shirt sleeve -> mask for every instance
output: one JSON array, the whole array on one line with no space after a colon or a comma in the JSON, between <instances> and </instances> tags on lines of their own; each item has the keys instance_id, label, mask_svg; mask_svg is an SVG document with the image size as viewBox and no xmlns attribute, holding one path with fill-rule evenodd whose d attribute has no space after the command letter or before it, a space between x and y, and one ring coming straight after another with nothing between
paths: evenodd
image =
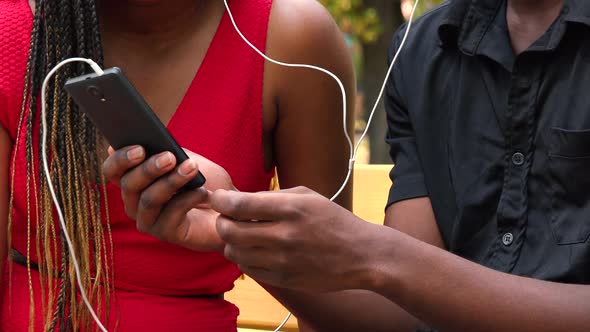
<instances>
[{"instance_id":1,"label":"shirt sleeve","mask_svg":"<svg viewBox=\"0 0 590 332\"><path fill-rule=\"evenodd\" d=\"M408 199L429 196L424 179L423 170L418 152L414 129L403 92L399 91L403 88L403 80L401 60L402 51L388 80L386 88L385 107L388 128L386 137L386 141L390 148L390 156L394 165L390 173L392 183L386 208L397 202ZM401 26L389 50L389 65L392 59L400 44L406 26Z\"/></svg>"}]
</instances>

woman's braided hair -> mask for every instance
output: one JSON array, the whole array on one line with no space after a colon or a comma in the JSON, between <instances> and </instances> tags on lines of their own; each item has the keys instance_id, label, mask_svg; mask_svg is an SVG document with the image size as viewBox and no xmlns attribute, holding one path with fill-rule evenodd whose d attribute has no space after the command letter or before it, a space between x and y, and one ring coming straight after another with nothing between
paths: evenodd
<instances>
[{"instance_id":1,"label":"woman's braided hair","mask_svg":"<svg viewBox=\"0 0 590 332\"><path fill-rule=\"evenodd\" d=\"M31 241L35 241L41 282L41 290L34 289L31 274L32 261L28 258L30 305L30 332L34 329L34 308L41 306L43 313L44 331L65 331L94 330L88 310L79 299L75 273L70 254L54 214L48 184L36 158L41 148L39 118L41 85L47 73L62 60L72 57L88 57L102 65L103 55L95 0L40 0L36 4L26 75L19 129L25 130L26 175L27 217L28 240L26 256L31 257ZM48 131L47 152L50 157L50 170L56 191L81 269L82 283L90 300L99 316L107 317L112 295L112 269L108 263L112 257L112 242L108 219L105 181L100 168L105 148L104 141L86 116L80 113L63 88L66 79L84 74L87 68L84 63L65 65L48 83L46 101ZM34 294L40 290L42 303L34 303ZM13 162L12 180L14 184L15 168L24 166L16 164L16 157ZM10 196L10 205L12 209L14 193L13 184ZM34 240L31 230L34 225L37 231ZM9 216L9 235L13 220Z\"/></svg>"}]
</instances>

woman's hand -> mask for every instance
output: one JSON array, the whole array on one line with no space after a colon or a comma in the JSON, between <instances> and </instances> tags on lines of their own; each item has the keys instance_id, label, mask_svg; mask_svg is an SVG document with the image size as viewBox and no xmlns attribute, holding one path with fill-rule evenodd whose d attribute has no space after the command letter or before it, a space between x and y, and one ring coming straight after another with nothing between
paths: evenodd
<instances>
[{"instance_id":1,"label":"woman's hand","mask_svg":"<svg viewBox=\"0 0 590 332\"><path fill-rule=\"evenodd\" d=\"M103 172L109 181L120 187L127 215L137 223L138 230L151 235L164 241L180 245L197 251L221 251L224 244L215 230L215 221L218 214L209 208L209 191L220 189L235 190L229 175L222 167L195 153L185 150L190 159L177 166L173 153L164 152L145 159L145 150L139 146L130 146L115 151L109 147L109 156L103 164ZM199 169L207 179L203 188L177 193L182 187L196 175Z\"/></svg>"}]
</instances>

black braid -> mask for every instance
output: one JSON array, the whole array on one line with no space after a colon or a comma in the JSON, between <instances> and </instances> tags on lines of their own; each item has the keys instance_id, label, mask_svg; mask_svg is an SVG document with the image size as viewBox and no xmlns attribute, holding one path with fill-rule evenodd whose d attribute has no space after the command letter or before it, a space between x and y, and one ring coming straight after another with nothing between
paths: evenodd
<instances>
[{"instance_id":1,"label":"black braid","mask_svg":"<svg viewBox=\"0 0 590 332\"><path fill-rule=\"evenodd\" d=\"M30 77L28 78L30 91L31 91L29 100L30 106L26 124L26 148L27 164L31 164L32 148L33 126L37 111L37 100L35 91L39 90L41 85L38 78L43 71L45 57L43 55L43 46L33 42L30 51L31 54L29 62L30 72ZM41 13L44 6L44 1L42 0L38 2L37 9L34 19L32 35L32 40L43 40L44 32L44 28L41 22Z\"/></svg>"},{"instance_id":2,"label":"black braid","mask_svg":"<svg viewBox=\"0 0 590 332\"><path fill-rule=\"evenodd\" d=\"M100 217L100 190L94 189L102 183L100 161L98 154L100 138L91 121L80 112L62 87L67 78L81 75L90 71L86 64L70 64L62 67L48 83L46 91L46 114L48 142L47 151L51 161L50 168L59 203L64 211L70 216L68 230L82 261L88 262L94 259L100 245L87 234L94 234L96 239L103 239ZM27 102L23 103L25 147L28 180L31 188L40 191L41 205L36 207L45 216L52 207L48 199L48 186L42 167L37 167L40 161L32 159L41 152L41 138L39 126L40 94L43 81L48 72L64 59L72 57L90 57L102 66L103 58L96 0L37 0L36 4L24 96ZM58 290L48 289L48 297L57 302L50 312L44 313L45 330L53 331L59 326L60 332L89 327L87 311L83 304L77 303L71 291L76 289L75 282L71 276L69 250L60 233L61 245L50 239L47 230L50 224L41 224L38 229L45 237L38 241L37 248L43 243L44 248L52 248L57 252L45 253L46 257L54 255L62 261L54 267L52 260L40 259L40 271L48 273L59 271L61 282ZM74 188L96 191L95 201L89 201L89 195ZM86 269L81 280L90 280L91 271ZM110 283L105 279L107 287L104 299L108 303ZM92 216L87 210L92 204L95 212ZM40 187L34 185L33 176L38 179ZM45 217L43 222L48 223L51 217Z\"/></svg>"},{"instance_id":3,"label":"black braid","mask_svg":"<svg viewBox=\"0 0 590 332\"><path fill-rule=\"evenodd\" d=\"M95 56L94 60L100 65L103 66L104 62L104 58L101 38L100 37L100 31L98 21L96 2L92 0L87 0L87 11L91 14L85 18L87 18L86 24L91 27L91 35L89 39L91 41L91 51ZM97 133L95 129L88 131L88 147L93 151L97 151L99 147L97 147ZM98 155L92 158L90 167L94 169L100 169ZM100 183L101 177L97 171L94 175L94 180L96 183ZM87 128L94 128L87 118L85 120ZM101 190L98 190L98 196L100 199ZM82 16L82 13L77 13L77 16Z\"/></svg>"},{"instance_id":4,"label":"black braid","mask_svg":"<svg viewBox=\"0 0 590 332\"><path fill-rule=\"evenodd\" d=\"M99 65L103 65L104 58L100 33L96 3L95 1L89 0L88 3L89 20L88 24L91 28L92 44L91 52L95 55L95 60Z\"/></svg>"}]
</instances>

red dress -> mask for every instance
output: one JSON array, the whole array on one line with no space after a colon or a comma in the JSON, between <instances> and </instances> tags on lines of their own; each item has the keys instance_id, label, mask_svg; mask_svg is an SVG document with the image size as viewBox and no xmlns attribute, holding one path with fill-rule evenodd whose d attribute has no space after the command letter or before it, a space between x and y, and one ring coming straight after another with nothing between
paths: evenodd
<instances>
[{"instance_id":1,"label":"red dress","mask_svg":"<svg viewBox=\"0 0 590 332\"><path fill-rule=\"evenodd\" d=\"M223 300L192 297L189 295L222 293L231 289L240 272L237 267L218 254L195 252L162 242L138 232L134 222L126 217L119 189L109 185L108 189L110 219L114 251L114 283L117 301L110 318L118 317L118 331L235 331L238 309L232 304ZM226 12L221 22L200 68L168 126L169 130L182 146L202 155L224 167L229 173L238 189L244 191L258 191L268 189L273 173L265 171L262 150L262 110L263 60L243 42L235 31ZM32 22L32 16L27 0L0 0L0 121L16 143L17 130ZM8 291L8 266L4 268L2 299L0 306L0 331L27 331L29 323L29 288L26 268L13 263L12 288ZM231 9L241 30L262 51L265 47L271 0L231 1ZM24 167L16 167L12 238L12 246L21 253L27 253L27 217ZM32 270L36 308L35 331L41 331L42 320L38 273ZM16 157L21 166L25 164L23 129ZM31 259L36 262L35 231L33 227L31 237ZM115 322L112 318L108 331L113 331Z\"/></svg>"}]
</instances>

